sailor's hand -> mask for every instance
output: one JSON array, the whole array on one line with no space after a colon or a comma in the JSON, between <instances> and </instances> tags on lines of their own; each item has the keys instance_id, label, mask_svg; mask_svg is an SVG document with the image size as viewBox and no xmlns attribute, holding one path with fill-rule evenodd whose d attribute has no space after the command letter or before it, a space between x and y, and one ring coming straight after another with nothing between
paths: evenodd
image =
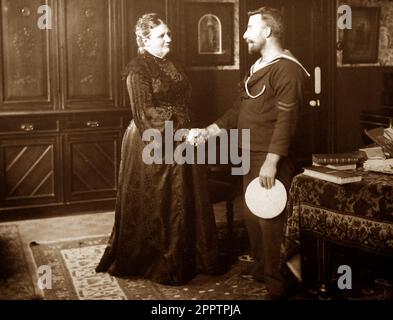
<instances>
[{"instance_id":1,"label":"sailor's hand","mask_svg":"<svg viewBox=\"0 0 393 320\"><path fill-rule=\"evenodd\" d=\"M259 177L259 181L262 187L267 189L271 189L275 184L275 179L277 174L277 170L278 164L280 160L280 156L269 152L260 170Z\"/></svg>"},{"instance_id":2,"label":"sailor's hand","mask_svg":"<svg viewBox=\"0 0 393 320\"><path fill-rule=\"evenodd\" d=\"M195 146L205 143L208 138L208 133L206 129L192 128L194 129L190 129L187 139L187 141L191 144Z\"/></svg>"},{"instance_id":3,"label":"sailor's hand","mask_svg":"<svg viewBox=\"0 0 393 320\"><path fill-rule=\"evenodd\" d=\"M277 169L276 165L270 163L265 161L260 170L259 177L259 181L261 186L266 189L270 189L274 186L275 178L277 173Z\"/></svg>"}]
</instances>

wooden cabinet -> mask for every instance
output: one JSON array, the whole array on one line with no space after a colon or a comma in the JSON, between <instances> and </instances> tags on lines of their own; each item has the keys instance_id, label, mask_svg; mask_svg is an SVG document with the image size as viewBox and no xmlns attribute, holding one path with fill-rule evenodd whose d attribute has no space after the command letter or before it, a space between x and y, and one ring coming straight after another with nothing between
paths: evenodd
<instances>
[{"instance_id":1,"label":"wooden cabinet","mask_svg":"<svg viewBox=\"0 0 393 320\"><path fill-rule=\"evenodd\" d=\"M170 23L173 19L179 0L152 0L148 2L140 0L48 0L44 2L51 10L51 29L40 29L37 24L43 13L38 13L38 9L44 4L42 0L0 0L1 9L0 18L0 61L0 111L15 112L19 111L88 110L116 109L126 107L128 103L124 82L120 72L137 51L134 33L134 27L139 16L147 12L157 12Z\"/></svg>"},{"instance_id":2,"label":"wooden cabinet","mask_svg":"<svg viewBox=\"0 0 393 320\"><path fill-rule=\"evenodd\" d=\"M52 29L42 30L37 26L37 22L40 17L36 10L43 4L41 0L1 0L2 35L1 44L2 61L1 68L1 108L12 111L21 110L48 110L112 108L118 106L119 94L121 47L120 25L117 21L120 15L118 1L112 0L53 0L48 2L52 13Z\"/></svg>"},{"instance_id":3,"label":"wooden cabinet","mask_svg":"<svg viewBox=\"0 0 393 320\"><path fill-rule=\"evenodd\" d=\"M38 135L33 139L22 134L20 137L0 138L0 163L2 187L1 198L1 205L5 207L8 206L15 206L44 204L59 201L59 187L58 182L60 181L59 160L59 142L57 136L49 135Z\"/></svg>"},{"instance_id":4,"label":"wooden cabinet","mask_svg":"<svg viewBox=\"0 0 393 320\"><path fill-rule=\"evenodd\" d=\"M60 50L60 77L61 106L65 109L83 109L112 108L118 105L120 74L120 58L119 51L120 43L117 20L119 14L116 4L120 1L112 0L59 0L59 21L58 25Z\"/></svg>"},{"instance_id":5,"label":"wooden cabinet","mask_svg":"<svg viewBox=\"0 0 393 320\"><path fill-rule=\"evenodd\" d=\"M126 88L121 72L137 51L133 29L139 16L147 12L157 12L171 24L177 20L176 14L179 0L0 0L0 180L0 220L16 219L20 217L35 218L43 214L52 216L65 212L75 213L86 210L113 210L116 196L122 134L130 122L131 115ZM50 21L51 29L40 29L38 21L45 14L37 9L46 4L50 9Z\"/></svg>"},{"instance_id":6,"label":"wooden cabinet","mask_svg":"<svg viewBox=\"0 0 393 320\"><path fill-rule=\"evenodd\" d=\"M17 113L10 115L0 114L0 220L9 220L20 216L29 217L37 217L41 213L48 215L55 215L60 212L73 213L88 210L109 210L113 209L116 194L122 135L130 120L130 112L125 110L118 111L64 112L60 111L50 113L38 112L33 115L28 115L24 113Z\"/></svg>"},{"instance_id":7,"label":"wooden cabinet","mask_svg":"<svg viewBox=\"0 0 393 320\"><path fill-rule=\"evenodd\" d=\"M66 201L76 201L86 199L110 198L115 196L117 185L118 164L120 155L119 152L120 141L121 137L117 131L99 133L98 132L88 135L80 133L65 134L65 191Z\"/></svg>"},{"instance_id":8,"label":"wooden cabinet","mask_svg":"<svg viewBox=\"0 0 393 320\"><path fill-rule=\"evenodd\" d=\"M37 10L42 4L42 0L1 0L1 21L0 25L1 35L0 50L1 54L0 73L1 82L0 91L0 110L9 110L15 112L19 110L52 110L58 107L57 102L57 78L58 72L56 48L56 40L57 28L50 30L40 30L37 25L38 18ZM48 4L55 10L55 2L49 0ZM52 18L56 19L56 15Z\"/></svg>"},{"instance_id":9,"label":"wooden cabinet","mask_svg":"<svg viewBox=\"0 0 393 320\"><path fill-rule=\"evenodd\" d=\"M165 18L169 9L169 0L140 1L126 0L0 0L0 82L0 220L13 219L22 215L30 218L37 217L36 212L53 215L63 212L78 212L84 210L114 209L122 135L131 118L127 94L121 71L136 52L133 30L137 17L146 11L157 11ZM42 14L37 9L45 3L51 10L51 29L40 29L37 23Z\"/></svg>"},{"instance_id":10,"label":"wooden cabinet","mask_svg":"<svg viewBox=\"0 0 393 320\"><path fill-rule=\"evenodd\" d=\"M50 119L25 117L0 117L0 179L1 183L0 202L1 206L0 211L9 207L17 208L55 203L60 202L61 167L60 148L59 125L59 121L55 119Z\"/></svg>"}]
</instances>

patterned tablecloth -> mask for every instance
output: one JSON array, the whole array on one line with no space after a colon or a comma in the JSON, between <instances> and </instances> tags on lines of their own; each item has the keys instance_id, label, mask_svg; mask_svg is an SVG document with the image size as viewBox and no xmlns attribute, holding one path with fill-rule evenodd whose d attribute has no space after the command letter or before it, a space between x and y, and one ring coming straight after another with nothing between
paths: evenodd
<instances>
[{"instance_id":1,"label":"patterned tablecloth","mask_svg":"<svg viewBox=\"0 0 393 320\"><path fill-rule=\"evenodd\" d=\"M285 227L285 234L282 249L282 258L286 261L299 251L301 233L307 232L325 240L378 253L393 255L393 175L363 172L363 178L361 182L342 185L335 184L303 175L296 176L291 187L288 205L288 216Z\"/></svg>"}]
</instances>

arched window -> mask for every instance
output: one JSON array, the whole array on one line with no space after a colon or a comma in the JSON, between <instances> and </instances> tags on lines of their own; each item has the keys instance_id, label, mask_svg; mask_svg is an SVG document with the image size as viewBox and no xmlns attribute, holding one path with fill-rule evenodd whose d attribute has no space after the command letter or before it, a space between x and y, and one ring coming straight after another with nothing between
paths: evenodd
<instances>
[{"instance_id":1,"label":"arched window","mask_svg":"<svg viewBox=\"0 0 393 320\"><path fill-rule=\"evenodd\" d=\"M198 40L199 48L198 50L199 54L222 54L222 25L220 19L216 16L212 14L206 14L200 18L198 25Z\"/></svg>"}]
</instances>

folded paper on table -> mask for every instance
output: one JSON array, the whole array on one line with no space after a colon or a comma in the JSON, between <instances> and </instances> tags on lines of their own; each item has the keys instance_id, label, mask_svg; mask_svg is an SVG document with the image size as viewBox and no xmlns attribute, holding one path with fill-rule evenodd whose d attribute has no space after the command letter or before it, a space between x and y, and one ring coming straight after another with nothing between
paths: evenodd
<instances>
[{"instance_id":1,"label":"folded paper on table","mask_svg":"<svg viewBox=\"0 0 393 320\"><path fill-rule=\"evenodd\" d=\"M377 160L370 160L372 159L368 160L363 164L363 168L368 171L371 171L384 173L389 174L393 174L393 159Z\"/></svg>"},{"instance_id":2,"label":"folded paper on table","mask_svg":"<svg viewBox=\"0 0 393 320\"><path fill-rule=\"evenodd\" d=\"M382 127L378 127L378 128L371 129L369 130L365 130L365 134L372 140L380 146L381 146L384 151L384 152L389 154L389 157L393 157L393 130L390 128L387 129Z\"/></svg>"},{"instance_id":3,"label":"folded paper on table","mask_svg":"<svg viewBox=\"0 0 393 320\"><path fill-rule=\"evenodd\" d=\"M364 152L366 155L367 159L382 160L386 159L386 157L383 151L382 147L378 146L369 146L371 147L360 148L359 151Z\"/></svg>"}]
</instances>

